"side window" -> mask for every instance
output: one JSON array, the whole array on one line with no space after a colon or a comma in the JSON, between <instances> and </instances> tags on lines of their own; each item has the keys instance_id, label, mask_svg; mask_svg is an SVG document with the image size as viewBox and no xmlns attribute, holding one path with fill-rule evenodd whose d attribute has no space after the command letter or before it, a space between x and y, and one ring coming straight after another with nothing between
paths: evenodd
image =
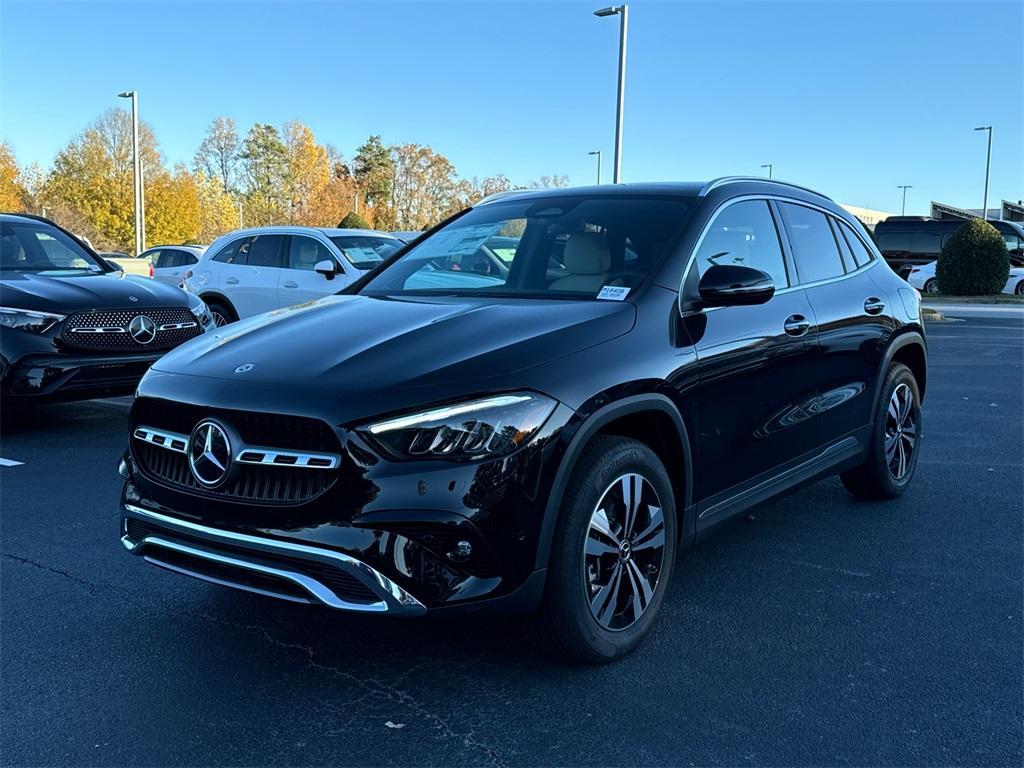
<instances>
[{"instance_id":1,"label":"side window","mask_svg":"<svg viewBox=\"0 0 1024 768\"><path fill-rule=\"evenodd\" d=\"M161 261L164 257L164 252L160 250L150 250L142 253L140 257L149 261L154 268L159 268L161 265Z\"/></svg>"},{"instance_id":2,"label":"side window","mask_svg":"<svg viewBox=\"0 0 1024 768\"><path fill-rule=\"evenodd\" d=\"M242 247L247 250L246 263L249 266L271 268L278 268L282 266L282 253L285 236L281 235L259 235L254 237Z\"/></svg>"},{"instance_id":3,"label":"side window","mask_svg":"<svg viewBox=\"0 0 1024 768\"><path fill-rule=\"evenodd\" d=\"M879 250L884 253L909 253L911 246L911 234L907 231L895 231L885 230L881 233L876 233Z\"/></svg>"},{"instance_id":4,"label":"side window","mask_svg":"<svg viewBox=\"0 0 1024 768\"><path fill-rule=\"evenodd\" d=\"M852 253L857 267L862 267L871 261L873 257L870 252L861 239L850 226L840 221L840 227Z\"/></svg>"},{"instance_id":5,"label":"side window","mask_svg":"<svg viewBox=\"0 0 1024 768\"><path fill-rule=\"evenodd\" d=\"M182 257L182 252L177 250L164 250L161 255L160 266L166 268L174 268L182 266L183 262Z\"/></svg>"},{"instance_id":6,"label":"side window","mask_svg":"<svg viewBox=\"0 0 1024 768\"><path fill-rule=\"evenodd\" d=\"M837 219L829 216L829 219L833 232L834 237L838 245L844 270L848 273L854 271L857 267L847 242L839 227L839 223Z\"/></svg>"},{"instance_id":7,"label":"side window","mask_svg":"<svg viewBox=\"0 0 1024 768\"><path fill-rule=\"evenodd\" d=\"M252 238L241 238L233 241L223 248L212 257L212 261L230 264L245 264L245 258L244 253L240 254L240 250L243 245L247 246Z\"/></svg>"},{"instance_id":8,"label":"side window","mask_svg":"<svg viewBox=\"0 0 1024 768\"><path fill-rule=\"evenodd\" d=\"M780 203L793 251L800 283L810 283L843 275L844 272L836 241L824 213L801 205L790 203Z\"/></svg>"},{"instance_id":9,"label":"side window","mask_svg":"<svg viewBox=\"0 0 1024 768\"><path fill-rule=\"evenodd\" d=\"M911 255L919 257L937 258L941 250L942 240L942 232L921 230L913 234L911 246Z\"/></svg>"},{"instance_id":10,"label":"side window","mask_svg":"<svg viewBox=\"0 0 1024 768\"><path fill-rule=\"evenodd\" d=\"M312 271L317 263L324 260L337 261L325 245L312 238L303 236L291 236L288 256L287 267L292 269Z\"/></svg>"},{"instance_id":11,"label":"side window","mask_svg":"<svg viewBox=\"0 0 1024 768\"><path fill-rule=\"evenodd\" d=\"M771 275L778 290L789 285L783 256L775 223L767 202L762 200L749 200L730 205L719 213L706 233L696 254L696 261L701 275L711 265L734 265L747 266L762 270Z\"/></svg>"},{"instance_id":12,"label":"side window","mask_svg":"<svg viewBox=\"0 0 1024 768\"><path fill-rule=\"evenodd\" d=\"M180 251L181 263L182 266L190 266L195 264L198 262L198 258L195 254L190 251Z\"/></svg>"}]
</instances>

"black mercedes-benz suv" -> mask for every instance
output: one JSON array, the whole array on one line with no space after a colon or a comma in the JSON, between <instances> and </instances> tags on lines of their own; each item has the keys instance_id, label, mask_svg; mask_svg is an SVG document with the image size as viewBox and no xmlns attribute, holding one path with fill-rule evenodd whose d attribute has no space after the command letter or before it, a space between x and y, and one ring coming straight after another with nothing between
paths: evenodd
<instances>
[{"instance_id":1,"label":"black mercedes-benz suv","mask_svg":"<svg viewBox=\"0 0 1024 768\"><path fill-rule=\"evenodd\" d=\"M146 278L126 275L115 270L77 238L44 218L19 214L0 214L0 396L5 406L17 403L58 401L130 394L148 367L166 351L213 328L212 318L203 301L177 288Z\"/></svg>"},{"instance_id":2,"label":"black mercedes-benz suv","mask_svg":"<svg viewBox=\"0 0 1024 768\"><path fill-rule=\"evenodd\" d=\"M123 459L122 543L128 550L173 571L283 599L357 612L410 617L428 612L540 610L540 624L553 647L579 660L607 661L634 649L655 621L679 553L725 519L822 476L839 472L848 491L861 498L892 499L908 488L918 459L927 353L918 294L888 268L855 218L821 194L777 181L727 177L707 183L622 185L500 194L446 221L339 295L242 321L181 347L158 361L142 380L131 416L130 449ZM480 250L497 236L504 269L493 269Z\"/></svg>"}]
</instances>

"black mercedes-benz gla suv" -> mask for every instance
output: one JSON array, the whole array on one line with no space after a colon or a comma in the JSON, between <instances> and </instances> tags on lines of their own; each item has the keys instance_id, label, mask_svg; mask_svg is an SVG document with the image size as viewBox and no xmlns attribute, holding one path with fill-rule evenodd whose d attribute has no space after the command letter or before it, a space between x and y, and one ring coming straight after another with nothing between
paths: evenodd
<instances>
[{"instance_id":1,"label":"black mercedes-benz gla suv","mask_svg":"<svg viewBox=\"0 0 1024 768\"><path fill-rule=\"evenodd\" d=\"M703 184L643 184L509 193L491 197L426 234L340 295L241 321L181 347L156 363L140 384L131 416L130 449L124 458L122 543L128 550L173 571L279 598L357 612L410 617L428 612L540 610L541 625L554 648L584 661L610 661L637 646L656 618L680 552L727 518L824 475L840 473L848 491L861 498L892 499L908 488L918 458L927 356L918 294L887 267L857 220L821 194L776 181L728 177Z\"/></svg>"},{"instance_id":2,"label":"black mercedes-benz gla suv","mask_svg":"<svg viewBox=\"0 0 1024 768\"><path fill-rule=\"evenodd\" d=\"M0 214L0 398L4 406L131 394L148 367L166 351L213 328L213 319L202 300L177 288L149 278L126 275L112 267L77 238L44 218L20 214Z\"/></svg>"}]
</instances>

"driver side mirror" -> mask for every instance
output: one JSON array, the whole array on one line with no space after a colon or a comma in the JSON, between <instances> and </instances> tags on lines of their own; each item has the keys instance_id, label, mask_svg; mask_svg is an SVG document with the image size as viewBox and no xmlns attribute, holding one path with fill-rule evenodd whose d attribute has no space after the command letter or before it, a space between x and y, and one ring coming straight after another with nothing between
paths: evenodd
<instances>
[{"instance_id":1,"label":"driver side mirror","mask_svg":"<svg viewBox=\"0 0 1024 768\"><path fill-rule=\"evenodd\" d=\"M742 306L763 304L773 297L775 289L773 278L768 273L751 267L736 265L713 265L708 268L701 278L698 287L701 303L707 307Z\"/></svg>"},{"instance_id":2,"label":"driver side mirror","mask_svg":"<svg viewBox=\"0 0 1024 768\"><path fill-rule=\"evenodd\" d=\"M329 280L333 279L338 270L337 265L333 260L325 259L316 263L314 267L314 271L322 275Z\"/></svg>"}]
</instances>

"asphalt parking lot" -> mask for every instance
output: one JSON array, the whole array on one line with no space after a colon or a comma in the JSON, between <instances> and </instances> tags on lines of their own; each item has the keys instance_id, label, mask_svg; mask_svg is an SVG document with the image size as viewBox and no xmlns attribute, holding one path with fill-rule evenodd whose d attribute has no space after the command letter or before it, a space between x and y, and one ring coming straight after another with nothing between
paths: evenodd
<instances>
[{"instance_id":1,"label":"asphalt parking lot","mask_svg":"<svg viewBox=\"0 0 1024 768\"><path fill-rule=\"evenodd\" d=\"M745 517L683 557L657 627L641 649L618 664L598 668L557 665L532 646L520 619L397 622L354 618L223 589L160 571L128 555L118 543L116 462L126 442L127 399L6 413L0 455L21 465L0 467L2 502L2 763L9 765L668 765L1022 765L1022 747L1022 545L1024 470L1024 320L1019 312L975 313L968 320L929 324L931 380L924 408L925 447L912 490L902 500L879 505L854 502L832 478Z\"/></svg>"}]
</instances>

